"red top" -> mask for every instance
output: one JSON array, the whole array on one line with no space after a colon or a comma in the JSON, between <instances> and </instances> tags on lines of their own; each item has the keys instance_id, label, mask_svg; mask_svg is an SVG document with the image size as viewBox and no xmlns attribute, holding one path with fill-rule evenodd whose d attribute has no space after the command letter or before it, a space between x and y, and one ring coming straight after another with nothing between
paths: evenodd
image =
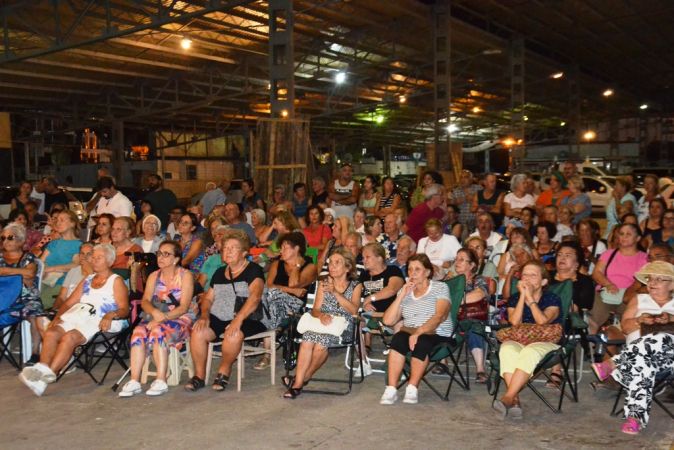
<instances>
[{"instance_id":1,"label":"red top","mask_svg":"<svg viewBox=\"0 0 674 450\"><path fill-rule=\"evenodd\" d=\"M303 229L302 231L307 241L307 245L311 247L320 247L323 237L330 238L331 234L330 228L326 224L322 224L314 230L308 226Z\"/></svg>"},{"instance_id":2,"label":"red top","mask_svg":"<svg viewBox=\"0 0 674 450\"><path fill-rule=\"evenodd\" d=\"M431 211L426 202L424 202L413 209L406 220L407 230L407 234L417 243L422 238L426 236L425 225L427 221L433 218L440 220L442 220L444 213L441 208L437 207Z\"/></svg>"}]
</instances>

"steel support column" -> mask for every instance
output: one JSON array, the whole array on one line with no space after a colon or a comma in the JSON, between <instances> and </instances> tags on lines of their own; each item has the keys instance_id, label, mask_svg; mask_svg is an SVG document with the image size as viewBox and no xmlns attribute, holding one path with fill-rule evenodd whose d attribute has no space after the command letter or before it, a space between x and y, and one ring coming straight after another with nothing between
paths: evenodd
<instances>
[{"instance_id":1,"label":"steel support column","mask_svg":"<svg viewBox=\"0 0 674 450\"><path fill-rule=\"evenodd\" d=\"M569 69L569 100L568 104L569 108L569 115L568 119L569 129L569 153L571 158L579 158L580 154L581 122L581 103L579 66L576 64Z\"/></svg>"},{"instance_id":2,"label":"steel support column","mask_svg":"<svg viewBox=\"0 0 674 450\"><path fill-rule=\"evenodd\" d=\"M112 160L115 178L118 184L122 184L124 183L122 170L124 159L124 122L120 121L114 121L111 125L111 140Z\"/></svg>"},{"instance_id":3,"label":"steel support column","mask_svg":"<svg viewBox=\"0 0 674 450\"><path fill-rule=\"evenodd\" d=\"M448 132L448 128L451 122L451 0L437 0L432 10L434 65L434 120L435 170L450 170L450 161L451 137Z\"/></svg>"},{"instance_id":4,"label":"steel support column","mask_svg":"<svg viewBox=\"0 0 674 450\"><path fill-rule=\"evenodd\" d=\"M293 32L294 23L293 0L269 0L269 61L271 117L276 118L294 118L294 55Z\"/></svg>"},{"instance_id":5,"label":"steel support column","mask_svg":"<svg viewBox=\"0 0 674 450\"><path fill-rule=\"evenodd\" d=\"M511 169L520 167L520 161L525 155L525 123L524 119L525 113L525 51L524 38L520 36L511 40L510 47L510 59L511 97L511 131L515 144L512 149L511 160Z\"/></svg>"}]
</instances>

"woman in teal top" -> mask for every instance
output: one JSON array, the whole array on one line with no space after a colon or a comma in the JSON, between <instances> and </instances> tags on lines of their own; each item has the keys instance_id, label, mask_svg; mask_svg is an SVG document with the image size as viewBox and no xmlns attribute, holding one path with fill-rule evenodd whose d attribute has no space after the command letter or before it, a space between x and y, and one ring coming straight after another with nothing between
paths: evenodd
<instances>
[{"instance_id":1,"label":"woman in teal top","mask_svg":"<svg viewBox=\"0 0 674 450\"><path fill-rule=\"evenodd\" d=\"M45 307L52 307L54 295L58 294L67 272L78 264L78 255L81 244L79 237L79 222L76 215L72 211L66 210L58 214L55 223L55 229L61 237L48 243L45 250L41 256L45 266L42 279L44 283L41 292L41 297Z\"/></svg>"},{"instance_id":2,"label":"woman in teal top","mask_svg":"<svg viewBox=\"0 0 674 450\"><path fill-rule=\"evenodd\" d=\"M610 234L613 228L620 222L620 218L625 214L633 212L637 202L636 198L630 193L632 186L629 180L624 177L618 177L615 184L612 197L606 210L607 224L605 235L606 239Z\"/></svg>"}]
</instances>

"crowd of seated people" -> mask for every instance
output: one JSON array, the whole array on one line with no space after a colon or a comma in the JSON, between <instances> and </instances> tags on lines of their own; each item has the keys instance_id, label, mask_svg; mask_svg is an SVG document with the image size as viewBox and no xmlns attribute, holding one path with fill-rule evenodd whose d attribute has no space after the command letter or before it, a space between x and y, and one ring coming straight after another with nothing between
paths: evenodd
<instances>
[{"instance_id":1,"label":"crowd of seated people","mask_svg":"<svg viewBox=\"0 0 674 450\"><path fill-rule=\"evenodd\" d=\"M76 347L90 340L98 331L115 332L128 325L134 303L141 316L130 337L131 376L118 395L128 397L142 393L141 370L148 356L156 362L156 378L144 393L156 396L167 393L168 352L189 346L195 374L183 388L191 392L205 387L209 343L220 342L222 355L210 388L223 392L245 338L275 327L313 301L311 315L325 328L344 317L347 325L339 335L308 329L301 338L294 375L284 377L285 398L296 399L330 355L328 350L356 330L362 340L361 365L364 375L372 374L373 339L360 329L374 316L393 333L387 352L388 373L382 404L396 403L399 380L405 364L411 365L403 402L417 404L419 386L435 344L450 340L464 319L487 323L488 318L506 325L560 323L562 302L548 287L568 281L572 283L573 310L588 317L590 335L605 330L615 339L626 338L628 343L619 355L594 366L599 379L613 378L627 389L625 433L637 433L647 425L652 385L659 372L672 367L672 333L638 334L643 325L672 323L674 210L658 190L658 178L646 176L646 193L637 200L629 179L620 177L607 210L607 227L591 218L592 206L572 163L551 175L549 188L539 191L529 174L513 175L509 193L499 190L493 173L478 179L464 170L456 187L446 188L442 176L433 170L420 175L418 188L406 199L391 177L366 176L361 184L353 178L352 166L345 163L331 180L314 176L309 193L306 183L280 184L264 199L251 179L243 181L241 198L229 193L229 181L213 182L197 203L184 208L154 174L142 207L136 215L112 178L103 174L88 208L90 221L84 225L53 195L53 188L23 182L1 234L0 276L21 275L24 287L17 301L23 318L31 323L33 353L19 377L38 396L56 379ZM527 344L507 341L500 346L500 373L507 391L492 405L501 417L515 419L523 417L519 395L540 359L559 345L551 342ZM471 329L465 333L477 383L486 383L486 338ZM465 277L465 301L454 324L447 281L457 276ZM560 365L552 368L546 388L559 389L564 375ZM656 360L644 355L644 346L655 346L664 357ZM265 354L253 368L265 370L271 361ZM635 361L649 369L637 374L630 370ZM52 192L47 211L44 192Z\"/></svg>"}]
</instances>

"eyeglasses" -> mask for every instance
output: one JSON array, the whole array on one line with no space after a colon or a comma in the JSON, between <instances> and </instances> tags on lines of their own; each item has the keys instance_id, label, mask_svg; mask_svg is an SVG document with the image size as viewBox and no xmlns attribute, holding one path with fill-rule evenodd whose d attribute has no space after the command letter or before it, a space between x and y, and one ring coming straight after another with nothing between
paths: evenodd
<instances>
[{"instance_id":1,"label":"eyeglasses","mask_svg":"<svg viewBox=\"0 0 674 450\"><path fill-rule=\"evenodd\" d=\"M672 282L672 278L666 278L650 276L646 276L645 278L647 283L659 284L664 283L668 283Z\"/></svg>"},{"instance_id":2,"label":"eyeglasses","mask_svg":"<svg viewBox=\"0 0 674 450\"><path fill-rule=\"evenodd\" d=\"M5 240L12 241L16 238L15 237L14 235L8 235L6 236L0 236L0 242L4 242Z\"/></svg>"},{"instance_id":3,"label":"eyeglasses","mask_svg":"<svg viewBox=\"0 0 674 450\"><path fill-rule=\"evenodd\" d=\"M190 225L190 226L192 225L192 221L180 221L179 224L182 225Z\"/></svg>"},{"instance_id":4,"label":"eyeglasses","mask_svg":"<svg viewBox=\"0 0 674 450\"><path fill-rule=\"evenodd\" d=\"M175 256L174 253L170 252L166 252L158 251L157 254L158 257L166 257Z\"/></svg>"}]
</instances>

